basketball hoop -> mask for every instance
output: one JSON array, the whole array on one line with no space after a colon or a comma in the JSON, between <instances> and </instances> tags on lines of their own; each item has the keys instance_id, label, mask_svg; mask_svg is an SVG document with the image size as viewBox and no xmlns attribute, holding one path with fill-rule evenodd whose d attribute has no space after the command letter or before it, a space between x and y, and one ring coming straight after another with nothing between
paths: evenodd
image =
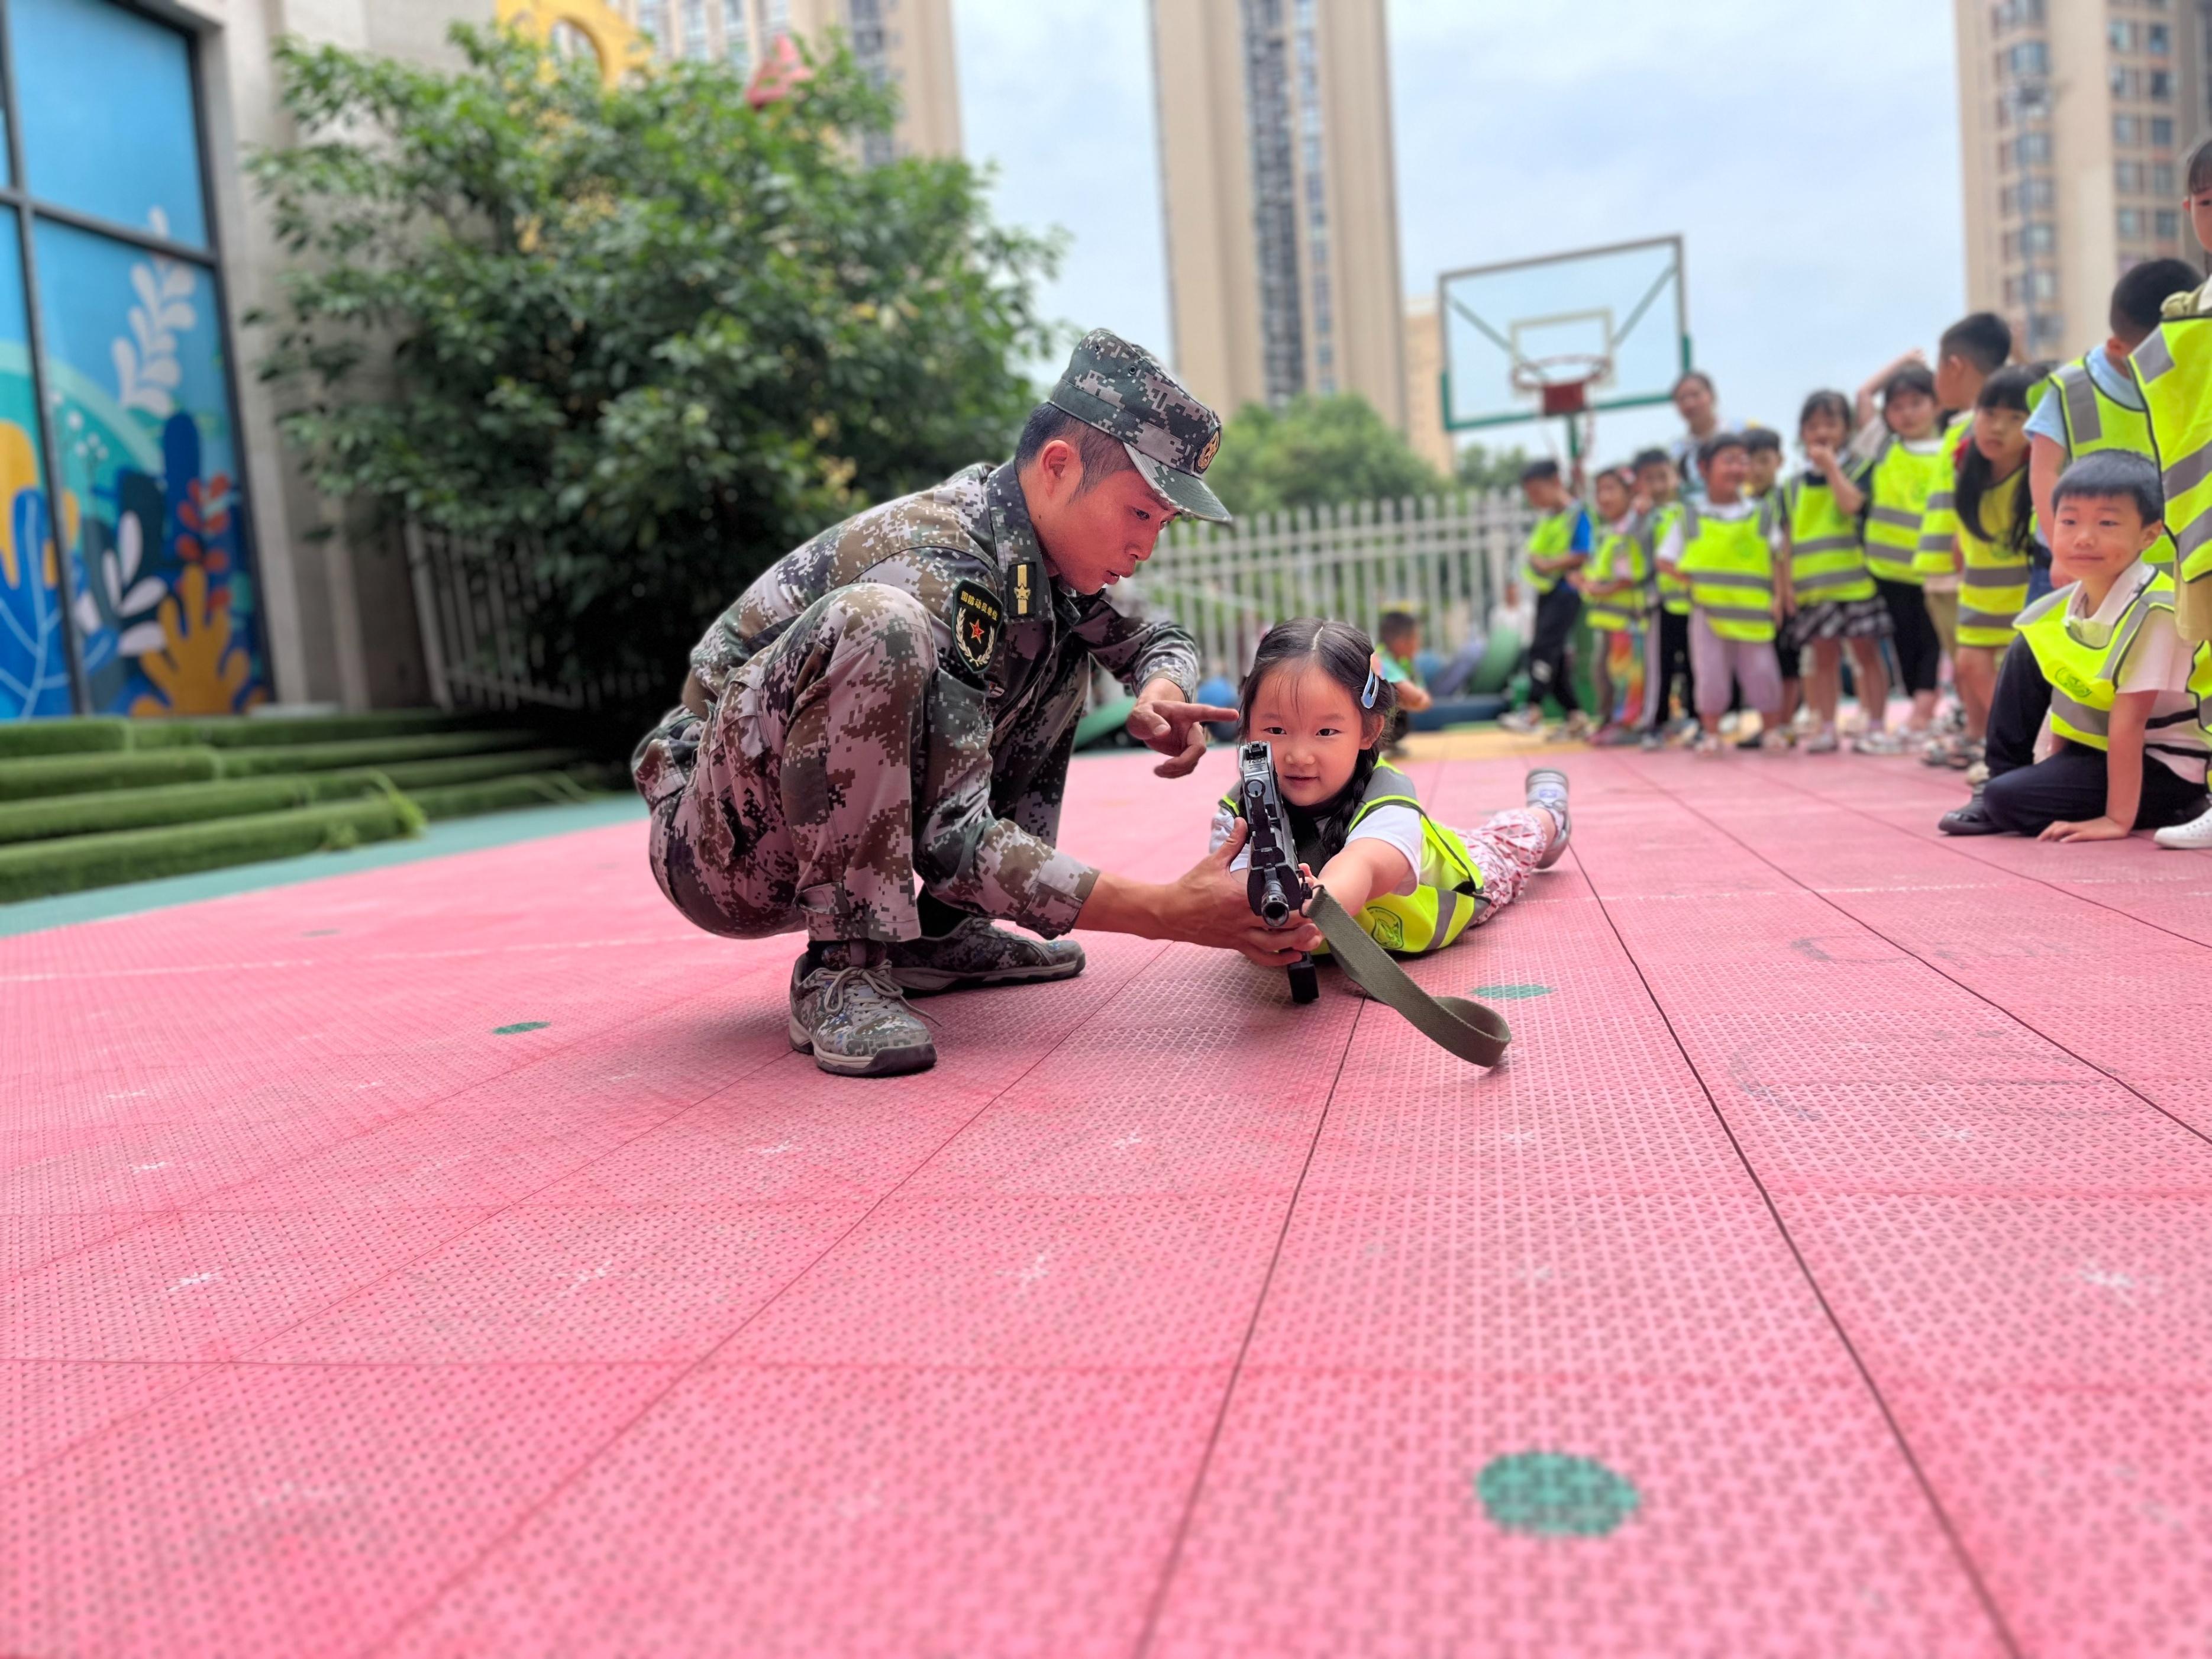
<instances>
[{"instance_id":1,"label":"basketball hoop","mask_svg":"<svg viewBox=\"0 0 2212 1659\"><path fill-rule=\"evenodd\" d=\"M1543 416L1572 416L1586 410L1589 386L1609 379L1613 366L1609 356L1574 353L1515 362L1510 371L1510 382L1516 392L1539 394Z\"/></svg>"}]
</instances>

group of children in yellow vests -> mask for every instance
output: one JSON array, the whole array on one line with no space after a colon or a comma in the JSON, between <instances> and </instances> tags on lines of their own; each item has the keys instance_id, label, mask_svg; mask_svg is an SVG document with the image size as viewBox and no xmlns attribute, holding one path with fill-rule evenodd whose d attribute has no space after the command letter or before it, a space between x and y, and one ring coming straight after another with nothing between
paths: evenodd
<instances>
[{"instance_id":1,"label":"group of children in yellow vests","mask_svg":"<svg viewBox=\"0 0 2212 1659\"><path fill-rule=\"evenodd\" d=\"M1796 432L1803 468L1785 478L1781 435L1762 428L1713 431L1682 470L1660 449L1594 473L1585 508L1553 461L1532 463L1522 487L1538 517L1522 568L1537 598L1530 706L1511 724L1540 726L1534 702L1569 684L1568 642L1578 615L1594 636L1597 723L1565 696L1569 736L1658 749L1671 732L1715 754L1730 709L1755 710L1760 728L1738 746L1832 752L1844 746L1838 713L1848 653L1863 722L1850 746L1865 754L1905 753L1966 772L1974 799L1941 823L1951 835L2016 832L2063 841L2111 839L2151 829L2166 847L2212 848L2206 773L2212 740L2212 285L2194 265L2166 258L2130 267L2112 292L2109 339L2063 364L2017 364L2005 320L1980 312L1944 331L1932 367L1916 351L1887 364L1856 395L1817 391L1804 401ZM2212 252L2212 140L2189 158L2185 206L2201 246ZM1942 665L1948 658L1957 704L1949 731L1938 720ZM1888 718L1893 683L1910 699L1900 730ZM1694 370L1677 393L1711 392Z\"/></svg>"}]
</instances>

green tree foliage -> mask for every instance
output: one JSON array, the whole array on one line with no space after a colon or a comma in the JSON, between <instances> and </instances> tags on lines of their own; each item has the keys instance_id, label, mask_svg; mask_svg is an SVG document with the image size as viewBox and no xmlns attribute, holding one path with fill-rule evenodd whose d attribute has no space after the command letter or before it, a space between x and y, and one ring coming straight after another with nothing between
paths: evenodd
<instances>
[{"instance_id":1,"label":"green tree foliage","mask_svg":"<svg viewBox=\"0 0 2212 1659\"><path fill-rule=\"evenodd\" d=\"M1279 409L1249 404L1224 425L1219 451L1206 476L1230 511L1239 514L1437 493L1447 484L1362 396L1341 392L1326 397L1302 396Z\"/></svg>"},{"instance_id":2,"label":"green tree foliage","mask_svg":"<svg viewBox=\"0 0 2212 1659\"><path fill-rule=\"evenodd\" d=\"M959 161L913 159L864 167L852 136L887 124L893 109L838 48L798 96L755 111L739 78L719 65L681 64L605 88L588 67L562 64L519 34L455 29L463 66L451 73L332 49L281 43L276 58L301 143L257 155L251 167L290 259L261 371L289 400L284 423L322 489L489 544L527 549L552 597L532 620L556 674L570 684L643 683L665 702L702 626L772 560L839 517L984 459L1003 459L1034 396L1018 366L1053 349L1033 292L1055 257L1049 241L991 223L978 172Z\"/></svg>"},{"instance_id":3,"label":"green tree foliage","mask_svg":"<svg viewBox=\"0 0 2212 1659\"><path fill-rule=\"evenodd\" d=\"M1519 445L1509 450L1490 450L1479 444L1470 444L1458 452L1455 471L1456 482L1468 489L1487 492L1517 489L1522 471L1530 458Z\"/></svg>"}]
</instances>

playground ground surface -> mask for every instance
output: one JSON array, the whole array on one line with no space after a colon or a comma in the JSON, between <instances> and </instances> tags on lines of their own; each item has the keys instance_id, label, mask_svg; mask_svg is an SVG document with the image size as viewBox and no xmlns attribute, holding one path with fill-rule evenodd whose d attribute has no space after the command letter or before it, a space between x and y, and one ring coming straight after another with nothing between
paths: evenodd
<instances>
[{"instance_id":1,"label":"playground ground surface","mask_svg":"<svg viewBox=\"0 0 2212 1659\"><path fill-rule=\"evenodd\" d=\"M1960 786L1907 761L1573 752L1574 848L1519 905L1414 974L1498 1002L1517 1039L1495 1073L1466 1068L1331 977L1310 1007L1233 957L1101 936L1077 981L934 1000L941 1064L915 1079L834 1080L787 1049L783 999L793 942L732 943L690 930L653 888L634 808L536 820L536 839L437 846L410 862L296 866L0 919L0 1650L9 1654L2112 1655L2203 1654L2212 1634L2212 860L2153 847L1942 841L1933 825ZM1077 762L1063 838L1079 854L1164 879L1194 860L1231 758L1218 751L1197 781L1161 782L1136 754ZM1448 822L1517 801L1527 744L1443 738L1408 768Z\"/></svg>"}]
</instances>

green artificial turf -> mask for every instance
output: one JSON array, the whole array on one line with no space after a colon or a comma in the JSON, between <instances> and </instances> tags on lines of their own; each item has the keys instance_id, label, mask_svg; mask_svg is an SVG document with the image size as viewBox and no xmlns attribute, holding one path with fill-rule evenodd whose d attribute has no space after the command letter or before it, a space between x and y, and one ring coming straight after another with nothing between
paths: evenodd
<instances>
[{"instance_id":1,"label":"green artificial turf","mask_svg":"<svg viewBox=\"0 0 2212 1659\"><path fill-rule=\"evenodd\" d=\"M410 791L409 797L432 822L526 806L585 802L613 790L613 782L605 775L611 769L586 768L572 772L542 772L487 780L461 786Z\"/></svg>"},{"instance_id":2,"label":"green artificial turf","mask_svg":"<svg viewBox=\"0 0 2212 1659\"><path fill-rule=\"evenodd\" d=\"M0 903L125 882L143 881L253 860L274 859L416 834L425 823L422 812L397 793L382 792L358 800L322 804L239 817L0 846Z\"/></svg>"},{"instance_id":3,"label":"green artificial turf","mask_svg":"<svg viewBox=\"0 0 2212 1659\"><path fill-rule=\"evenodd\" d=\"M227 749L243 747L292 747L318 744L411 737L467 729L476 720L436 709L408 709L362 714L257 716L129 720L131 747L137 749L206 746Z\"/></svg>"},{"instance_id":4,"label":"green artificial turf","mask_svg":"<svg viewBox=\"0 0 2212 1659\"><path fill-rule=\"evenodd\" d=\"M163 750L61 754L0 761L0 801L40 799L85 792L142 788L211 780L221 775L221 761L216 750L201 748Z\"/></svg>"},{"instance_id":5,"label":"green artificial turf","mask_svg":"<svg viewBox=\"0 0 2212 1659\"><path fill-rule=\"evenodd\" d=\"M131 721L120 717L89 717L84 718L19 719L0 723L0 763L19 757L82 752L115 752L131 747Z\"/></svg>"}]
</instances>

